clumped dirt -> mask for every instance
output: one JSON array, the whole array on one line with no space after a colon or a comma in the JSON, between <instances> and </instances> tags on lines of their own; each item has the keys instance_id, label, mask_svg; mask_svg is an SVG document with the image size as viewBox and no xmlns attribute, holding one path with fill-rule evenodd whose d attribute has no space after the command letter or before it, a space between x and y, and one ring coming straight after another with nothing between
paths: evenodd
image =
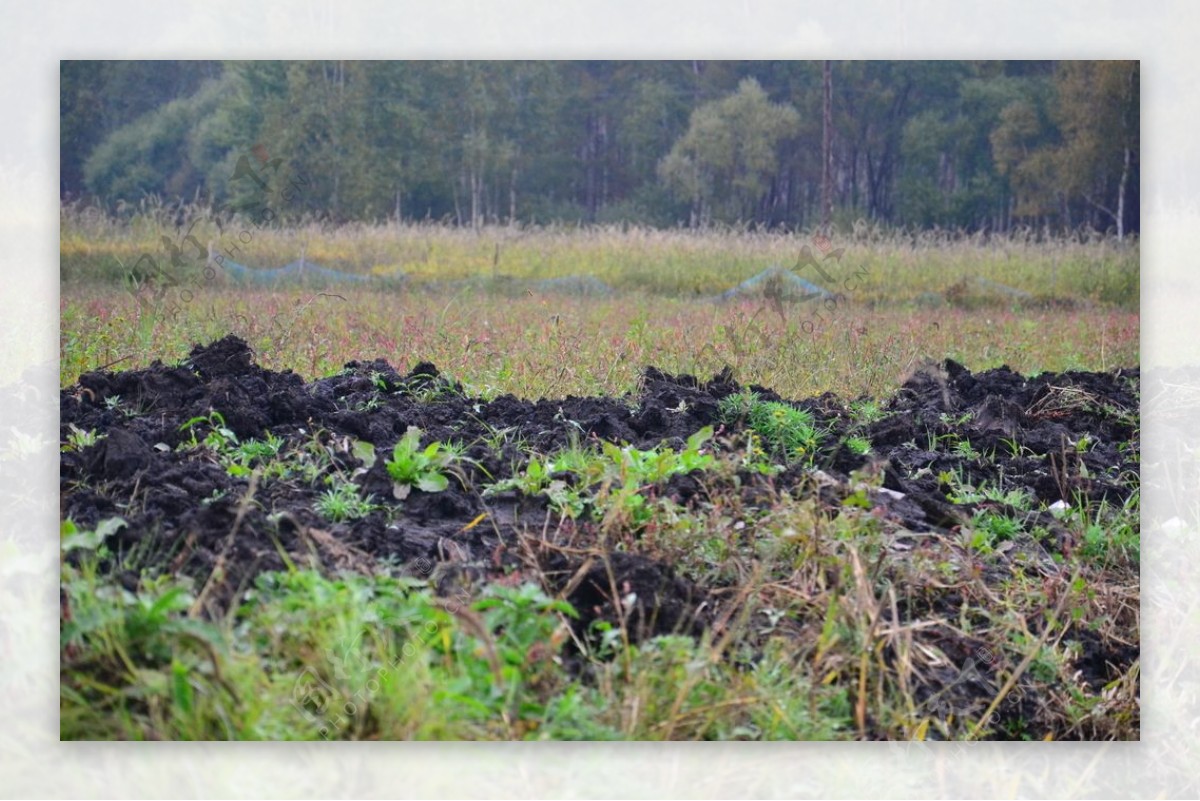
<instances>
[{"instance_id":1,"label":"clumped dirt","mask_svg":"<svg viewBox=\"0 0 1200 801\"><path fill-rule=\"evenodd\" d=\"M624 621L635 638L676 631L697 634L729 618L730 587L700 586L656 557L609 545L597 523L558 520L542 499L522 497L515 490L484 498L481 488L524 467L529 449L542 453L596 441L682 448L687 437L707 424L718 428L717 444L738 432L722 431L717 404L742 388L727 370L707 381L647 368L638 391L626 397L571 397L530 401L507 395L488 400L468 396L463 387L425 362L402 374L383 359L349 362L342 373L308 382L294 372L261 369L244 340L231 336L194 349L184 363L116 373L92 371L60 393L61 441L76 429L104 435L92 446L62 453L60 514L86 529L118 514L128 522L107 544L115 555L139 554L140 564L205 580L220 568L211 603L228 605L261 571L285 569L287 562L361 571L390 568L432 577L444 592L454 584L515 583L537 577L580 610L579 633L597 618L617 623L620 597L637 596ZM903 531L948 534L982 508L1018 516L1051 532L1047 558L1077 546L1052 513L1018 512L997 501L953 503L945 477L955 473L974 486L1000 480L1046 504L1083 498L1119 504L1138 488L1138 369L1022 376L1004 367L977 374L950 360L918 369L881 408L888 414L870 424L856 423L849 403L831 394L793 403L810 411L835 444L851 433L870 439L872 452L862 457L843 445L822 455L818 497L836 506L850 493L855 471L883 473L883 490L870 492L876 514ZM282 437L285 451L307 445L328 454L335 468L391 507L356 521L329 524L313 510L324 482L289 477L259 481L232 475L205 452L178 447L193 436L184 424L216 410L239 440ZM410 425L422 430L421 442L461 442L466 448L455 478L443 493L414 492L394 503L383 460ZM815 484L811 471L794 467L770 479L747 472L741 490L746 501ZM1087 641L1080 669L1100 682L1138 655L1103 653L1094 640ZM704 489L694 477L674 477L659 492L685 505L702 501ZM380 456L369 470L352 453L352 440L371 442ZM751 387L765 399L780 399L769 388Z\"/></svg>"}]
</instances>

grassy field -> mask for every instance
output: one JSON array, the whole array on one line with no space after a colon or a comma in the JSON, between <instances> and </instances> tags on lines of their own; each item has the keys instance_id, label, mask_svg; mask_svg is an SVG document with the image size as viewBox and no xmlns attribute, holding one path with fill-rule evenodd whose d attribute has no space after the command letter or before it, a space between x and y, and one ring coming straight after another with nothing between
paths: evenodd
<instances>
[{"instance_id":1,"label":"grassy field","mask_svg":"<svg viewBox=\"0 0 1200 801\"><path fill-rule=\"evenodd\" d=\"M296 228L259 227L251 223L227 222L220 227L198 210L176 222L164 213L141 213L122 223L90 210L65 210L61 219L61 273L64 283L119 283L143 253L165 262L164 236L178 245L188 262L175 271L202 285L201 262L190 260L195 246L183 240L189 232L204 249L211 243L215 252L253 268L276 268L304 256L328 268L413 284L483 278L544 279L572 275L591 275L616 289L682 298L707 297L723 291L774 264L794 266L806 245L831 273L861 271L853 300L869 305L913 302L926 293L944 293L965 279L994 281L1043 299L1068 298L1138 310L1139 298L1138 245L1108 239L1039 241L1034 231L995 237L961 237L939 232L897 233L862 224L834 235L826 249L810 235L744 231L693 231L626 228L485 228L478 231L435 225L350 225L333 228L313 224ZM815 270L801 276L822 283Z\"/></svg>"},{"instance_id":2,"label":"grassy field","mask_svg":"<svg viewBox=\"0 0 1200 801\"><path fill-rule=\"evenodd\" d=\"M347 359L383 357L399 366L427 359L486 393L509 392L528 397L568 393L628 391L645 365L705 375L731 364L740 378L795 397L828 390L849 394L886 391L923 359L953 358L977 370L1004 364L1025 372L1138 364L1138 246L1110 241L1037 243L1029 236L959 239L927 232L909 236L859 227L825 242L803 235L600 229L485 229L479 232L435 226L362 226L279 229L227 222L221 229L201 215L173 226L162 214L142 213L123 223L72 209L62 217L61 379L68 384L85 370L116 363L122 369L184 355L190 345L234 331L251 343L266 366L292 368L312 376L337 370ZM373 289L339 288L320 292L233 289L204 274L204 261L181 236L190 230L196 241L251 267L279 267L300 257L346 272L379 278ZM779 305L757 297L717 305L710 299L774 264L782 265L843 295L833 300ZM154 303L136 304L126 277L144 252L166 266L180 283ZM594 276L617 292L606 299L529 290L521 280ZM170 268L163 238L183 245L181 265ZM805 247L816 264L799 269Z\"/></svg>"},{"instance_id":3,"label":"grassy field","mask_svg":"<svg viewBox=\"0 0 1200 801\"><path fill-rule=\"evenodd\" d=\"M731 365L740 381L768 386L791 398L831 391L850 396L888 392L925 359L954 358L976 371L1006 364L1022 373L1138 365L1138 316L1135 312L1107 309L1060 310L867 308L852 303L824 315L828 321L806 334L804 307L786 308L784 317L760 303L713 304L636 295L619 299L584 299L555 296L494 297L475 292L429 295L346 290L314 291L202 290L176 311L141 307L130 294L115 289L64 287L61 303L61 380L72 384L82 372L108 365L114 370L144 366L154 359L183 359L192 345L234 332L251 344L264 366L293 369L309 378L334 373L348 360L384 358L400 369L428 360L486 396L508 392L524 397L622 393L632 389L644 366L708 377Z\"/></svg>"},{"instance_id":4,"label":"grassy field","mask_svg":"<svg viewBox=\"0 0 1200 801\"><path fill-rule=\"evenodd\" d=\"M63 738L360 739L816 739L1137 738L1139 660L1097 692L1072 678L1082 645L1065 633L1087 627L1090 647L1137 647L1139 493L1122 503L1081 504L1060 520L1063 537L1083 545L1054 555L1061 569L1048 576L1021 562L1026 544L1052 541L1046 530L1009 523L1050 513L997 479L970 484L946 471L938 480L983 509L960 531L917 555L897 548L862 493L879 490L879 476L854 474L841 509L831 514L812 487L778 492L770 482L752 508L741 495L751 450L766 476L800 469L789 456L756 451L754 436L682 453L636 453L636 465L702 463L709 500L684 508L664 505L651 521L633 501L656 494L655 482L609 452L581 456L595 477L596 560L626 551L669 563L690 580L725 591L741 611L701 637L665 636L634 644L620 625L573 667L567 609L537 573L447 599L428 581L388 566L344 573L327 563L262 576L246 602L213 615L200 585L168 568L175 555L109 547L115 531L64 519L62 734ZM794 265L811 237L738 232L704 233L568 229L459 231L433 226L265 229L197 223L193 233L246 265L275 268L298 258L381 279L374 288L242 289L204 279L202 264L185 267L181 285L156 301L139 302L124 277L143 251L164 260L160 238L179 234L161 215L145 214L123 224L71 210L62 219L61 383L70 387L84 372L183 362L192 346L235 333L249 344L259 365L315 378L340 373L347 361L384 358L400 372L430 361L474 398L618 395L636 390L645 367L709 378L728 365L737 381L801 400L828 392L883 400L916 372L949 357L978 372L1005 364L1027 375L1068 370L1100 371L1139 365L1138 248L1109 241L1038 243L1029 238L959 240L927 233L910 237L862 228L836 236L827 246L841 256L821 266L858 283L831 307L762 297L715 304L710 298L773 264ZM283 485L332 492L313 513L337 532L361 500L336 439L314 432L284 441L262 462L210 417L169 458L228 474L238 521ZM985 643L990 693L968 718L916 689L946 670L949 642ZM617 292L598 298L505 288L504 280L594 275ZM110 484L93 489L131 520L147 497ZM356 706L313 725L313 688ZM511 480L532 483L535 469L564 455L522 451ZM96 431L64 431L64 455L95 447ZM862 426L882 413L867 402L852 407ZM952 459L989 459L958 440ZM995 715L1021 687L1021 714ZM397 392L364 403L397 403ZM107 399L114 417L124 401Z\"/></svg>"}]
</instances>

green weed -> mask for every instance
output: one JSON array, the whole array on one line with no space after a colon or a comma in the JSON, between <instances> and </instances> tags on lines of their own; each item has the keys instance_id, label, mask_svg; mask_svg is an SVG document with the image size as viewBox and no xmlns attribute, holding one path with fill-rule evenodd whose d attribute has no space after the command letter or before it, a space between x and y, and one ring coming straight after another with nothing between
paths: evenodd
<instances>
[{"instance_id":1,"label":"green weed","mask_svg":"<svg viewBox=\"0 0 1200 801\"><path fill-rule=\"evenodd\" d=\"M822 437L815 427L812 413L781 402L763 401L750 390L723 398L719 405L722 418L727 423L743 422L761 437L764 445L777 454L791 460L806 460L812 462Z\"/></svg>"},{"instance_id":2,"label":"green weed","mask_svg":"<svg viewBox=\"0 0 1200 801\"><path fill-rule=\"evenodd\" d=\"M373 501L373 496L361 497L358 487L353 483L346 481L335 481L334 485L323 494L314 504L315 510L330 522L337 523L364 518L379 507Z\"/></svg>"},{"instance_id":3,"label":"green weed","mask_svg":"<svg viewBox=\"0 0 1200 801\"><path fill-rule=\"evenodd\" d=\"M442 492L448 487L449 481L446 473L453 463L453 455L443 443L434 442L421 450L420 445L421 430L410 426L393 448L392 457L385 462L387 471L393 480L393 495L398 500L404 500L414 487L426 492Z\"/></svg>"}]
</instances>

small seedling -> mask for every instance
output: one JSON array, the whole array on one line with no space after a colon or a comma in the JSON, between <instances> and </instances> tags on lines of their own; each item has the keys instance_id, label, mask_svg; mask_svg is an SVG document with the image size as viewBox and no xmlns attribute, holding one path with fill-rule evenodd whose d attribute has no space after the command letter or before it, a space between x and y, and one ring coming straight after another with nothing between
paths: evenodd
<instances>
[{"instance_id":1,"label":"small seedling","mask_svg":"<svg viewBox=\"0 0 1200 801\"><path fill-rule=\"evenodd\" d=\"M251 439L229 448L223 459L228 473L233 476L242 476L249 475L253 467L257 465L264 466L269 465L279 453L284 443L283 439L268 433L265 440L259 440ZM288 470L284 465L278 465L273 472L282 475Z\"/></svg>"},{"instance_id":2,"label":"small seedling","mask_svg":"<svg viewBox=\"0 0 1200 801\"><path fill-rule=\"evenodd\" d=\"M985 499L1005 504L1019 510L1024 510L1030 508L1032 500L1029 492L1021 487L1005 491L999 486L981 488L982 494Z\"/></svg>"},{"instance_id":3,"label":"small seedling","mask_svg":"<svg viewBox=\"0 0 1200 801\"><path fill-rule=\"evenodd\" d=\"M846 447L853 453L860 456L864 456L870 452L871 448L871 444L868 439L861 437L850 437L845 442Z\"/></svg>"},{"instance_id":4,"label":"small seedling","mask_svg":"<svg viewBox=\"0 0 1200 801\"><path fill-rule=\"evenodd\" d=\"M339 481L322 495L314 504L315 510L327 520L334 523L360 519L366 517L377 508L372 495L363 500L356 485L347 481Z\"/></svg>"},{"instance_id":5,"label":"small seedling","mask_svg":"<svg viewBox=\"0 0 1200 801\"><path fill-rule=\"evenodd\" d=\"M213 492L207 497L201 500L201 504L204 506L209 506L225 497L229 492L226 490L218 489L213 489Z\"/></svg>"},{"instance_id":6,"label":"small seedling","mask_svg":"<svg viewBox=\"0 0 1200 801\"><path fill-rule=\"evenodd\" d=\"M688 438L686 448L679 453L665 447L641 450L628 446L620 447L611 443L604 443L600 454L573 447L552 457L533 456L523 472L485 488L484 495L493 495L504 490L515 489L528 496L544 493L553 508L575 519L580 515L591 498L584 492L599 482L616 488L606 494L604 489L600 493L605 499L601 506L619 510L623 518L640 525L650 518L652 510L641 493L642 487L679 475L710 468L716 459L702 448L713 435L712 426L706 426ZM573 486L550 477L559 473L571 473L577 476Z\"/></svg>"},{"instance_id":7,"label":"small seedling","mask_svg":"<svg viewBox=\"0 0 1200 801\"><path fill-rule=\"evenodd\" d=\"M449 481L444 472L453 463L453 456L442 443L433 442L423 450L419 447L421 431L411 425L394 447L392 458L385 463L388 474L393 480L393 494L396 499L405 500L414 486L425 492L442 492L448 487Z\"/></svg>"},{"instance_id":8,"label":"small seedling","mask_svg":"<svg viewBox=\"0 0 1200 801\"><path fill-rule=\"evenodd\" d=\"M855 424L861 426L866 426L883 419L887 416L887 412L881 409L877 402L870 400L853 401L849 405L851 416Z\"/></svg>"},{"instance_id":9,"label":"small seedling","mask_svg":"<svg viewBox=\"0 0 1200 801\"><path fill-rule=\"evenodd\" d=\"M988 512L980 512L975 515L972 526L971 547L981 552L990 552L999 542L1013 539L1021 530L1020 523L1010 518Z\"/></svg>"},{"instance_id":10,"label":"small seedling","mask_svg":"<svg viewBox=\"0 0 1200 801\"><path fill-rule=\"evenodd\" d=\"M181 425L180 430L190 432L191 438L180 445L188 450L197 448L202 444L206 447L218 453L222 453L237 444L238 439L235 433L227 426L223 415L214 410L205 416L194 417ZM207 425L210 430L203 440L199 440L197 436L197 429L202 425Z\"/></svg>"},{"instance_id":11,"label":"small seedling","mask_svg":"<svg viewBox=\"0 0 1200 801\"><path fill-rule=\"evenodd\" d=\"M376 396L373 396L365 400L359 402L354 406L353 411L362 412L372 412L380 408L383 404L380 398Z\"/></svg>"},{"instance_id":12,"label":"small seedling","mask_svg":"<svg viewBox=\"0 0 1200 801\"><path fill-rule=\"evenodd\" d=\"M483 493L487 497L509 489L518 489L523 495L533 496L545 489L549 482L549 477L552 472L552 463L548 460L534 456L530 461L523 472L486 488Z\"/></svg>"},{"instance_id":13,"label":"small seedling","mask_svg":"<svg viewBox=\"0 0 1200 801\"><path fill-rule=\"evenodd\" d=\"M743 392L723 398L718 407L722 417L728 423L742 420L762 438L762 442L771 450L789 459L811 459L819 445L820 434L815 427L812 412L785 403L760 400L755 392Z\"/></svg>"},{"instance_id":14,"label":"small seedling","mask_svg":"<svg viewBox=\"0 0 1200 801\"><path fill-rule=\"evenodd\" d=\"M1022 445L1014 438L1000 440L1008 450L1013 458L1018 458L1023 454L1027 454L1032 456L1037 455L1032 450Z\"/></svg>"},{"instance_id":15,"label":"small seedling","mask_svg":"<svg viewBox=\"0 0 1200 801\"><path fill-rule=\"evenodd\" d=\"M973 416L971 412L968 411L956 416L944 412L939 415L939 420L945 425L955 427L961 427L970 422Z\"/></svg>"},{"instance_id":16,"label":"small seedling","mask_svg":"<svg viewBox=\"0 0 1200 801\"><path fill-rule=\"evenodd\" d=\"M264 440L249 439L241 443L235 432L227 426L223 416L215 410L207 415L193 418L182 425L180 430L190 432L190 438L179 445L180 450L194 450L202 446L213 452L220 464L224 466L228 474L235 477L248 476L255 467L261 467L265 477L281 477L289 473L290 467L282 461L275 461L286 441L268 432ZM210 430L203 440L198 439L197 429L206 424Z\"/></svg>"},{"instance_id":17,"label":"small seedling","mask_svg":"<svg viewBox=\"0 0 1200 801\"><path fill-rule=\"evenodd\" d=\"M744 391L727 396L719 401L718 410L721 417L725 422L731 423L746 419L753 405L761 402L757 393L749 390Z\"/></svg>"},{"instance_id":18,"label":"small seedling","mask_svg":"<svg viewBox=\"0 0 1200 801\"><path fill-rule=\"evenodd\" d=\"M967 440L963 440L956 443L953 450L955 454L965 459L977 459L980 455Z\"/></svg>"},{"instance_id":19,"label":"small seedling","mask_svg":"<svg viewBox=\"0 0 1200 801\"><path fill-rule=\"evenodd\" d=\"M98 433L94 429L85 431L79 428L74 423L69 424L70 432L67 438L67 443L60 449L64 452L79 452L86 448L94 445L106 436Z\"/></svg>"}]
</instances>

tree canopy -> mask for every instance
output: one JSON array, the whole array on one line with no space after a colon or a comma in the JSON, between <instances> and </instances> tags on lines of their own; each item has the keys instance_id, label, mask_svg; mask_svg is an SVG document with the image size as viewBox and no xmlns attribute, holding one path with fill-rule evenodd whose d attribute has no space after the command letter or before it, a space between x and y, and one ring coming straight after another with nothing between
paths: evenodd
<instances>
[{"instance_id":1,"label":"tree canopy","mask_svg":"<svg viewBox=\"0 0 1200 801\"><path fill-rule=\"evenodd\" d=\"M61 67L61 192L64 198L88 197L103 203L135 202L148 195L243 209L259 201L257 189L302 186L271 206L281 218L443 220L462 225L508 222L625 222L661 226L719 223L810 228L819 222L824 155L821 62L402 61L66 62ZM835 222L866 218L892 225L1002 231L1022 224L1063 231L1083 226L1124 235L1139 230L1140 70L1137 62L870 61L832 63L832 191ZM255 182L240 181L252 153Z\"/></svg>"}]
</instances>

